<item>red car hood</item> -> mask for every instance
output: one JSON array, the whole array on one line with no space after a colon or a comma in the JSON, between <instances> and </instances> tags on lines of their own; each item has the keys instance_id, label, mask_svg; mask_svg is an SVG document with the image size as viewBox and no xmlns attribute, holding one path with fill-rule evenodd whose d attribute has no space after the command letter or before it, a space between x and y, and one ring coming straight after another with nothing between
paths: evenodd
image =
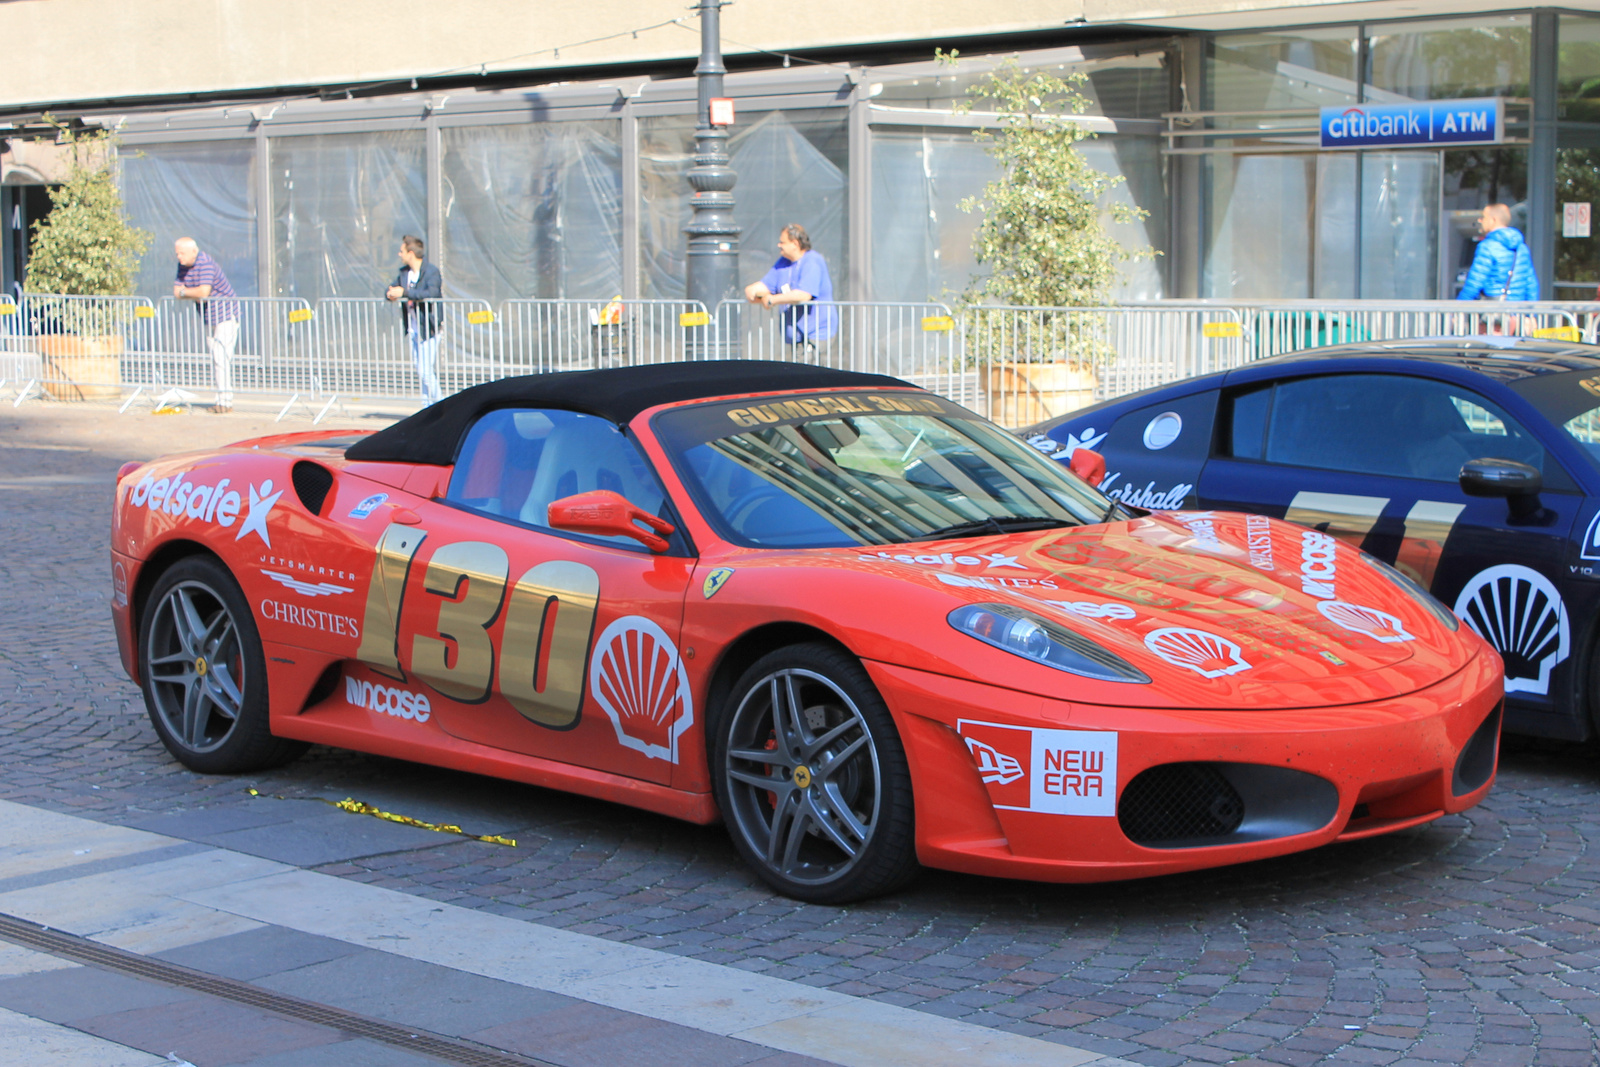
<instances>
[{"instance_id":1,"label":"red car hood","mask_svg":"<svg viewBox=\"0 0 1600 1067\"><path fill-rule=\"evenodd\" d=\"M1100 698L1193 707L1284 708L1384 699L1430 685L1464 666L1481 644L1464 628L1454 632L1358 552L1325 534L1264 517L1227 513L1159 513L1130 521L1074 529L854 550L853 559L946 590L964 603L995 602L1027 608L1092 640L1150 675L1150 686L1075 681L1059 685L1093 704ZM1032 690L1042 669L998 650L1005 673L989 680Z\"/></svg>"}]
</instances>

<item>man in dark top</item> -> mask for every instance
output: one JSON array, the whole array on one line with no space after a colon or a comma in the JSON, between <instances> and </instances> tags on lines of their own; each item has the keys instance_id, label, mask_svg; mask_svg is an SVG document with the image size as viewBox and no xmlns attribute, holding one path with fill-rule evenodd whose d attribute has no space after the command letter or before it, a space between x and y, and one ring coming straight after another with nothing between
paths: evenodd
<instances>
[{"instance_id":1,"label":"man in dark top","mask_svg":"<svg viewBox=\"0 0 1600 1067\"><path fill-rule=\"evenodd\" d=\"M208 255L200 250L193 238L183 237L175 242L175 253L178 263L173 295L178 299L195 301L205 326L214 365L216 401L212 411L225 415L233 409L231 367L240 327L240 306L235 293L220 266Z\"/></svg>"},{"instance_id":2,"label":"man in dark top","mask_svg":"<svg viewBox=\"0 0 1600 1067\"><path fill-rule=\"evenodd\" d=\"M438 341L436 312L427 302L442 298L442 275L438 268L424 259L425 244L420 237L405 235L398 255L403 264L393 284L386 291L386 299L400 303L403 327L408 337L425 404L431 404L440 399L441 392L437 374L437 355Z\"/></svg>"}]
</instances>

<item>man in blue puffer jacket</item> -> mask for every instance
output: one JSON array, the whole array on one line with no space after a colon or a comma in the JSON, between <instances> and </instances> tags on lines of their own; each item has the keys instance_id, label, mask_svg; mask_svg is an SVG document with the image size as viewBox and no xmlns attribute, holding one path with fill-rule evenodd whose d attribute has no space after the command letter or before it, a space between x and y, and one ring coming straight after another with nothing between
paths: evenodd
<instances>
[{"instance_id":1,"label":"man in blue puffer jacket","mask_svg":"<svg viewBox=\"0 0 1600 1067\"><path fill-rule=\"evenodd\" d=\"M1511 211L1507 205L1496 203L1485 207L1477 222L1483 235L1477 246L1472 263L1457 299L1464 300L1487 299L1491 300L1532 301L1539 299L1539 283L1534 271L1530 251L1522 233L1510 225Z\"/></svg>"}]
</instances>

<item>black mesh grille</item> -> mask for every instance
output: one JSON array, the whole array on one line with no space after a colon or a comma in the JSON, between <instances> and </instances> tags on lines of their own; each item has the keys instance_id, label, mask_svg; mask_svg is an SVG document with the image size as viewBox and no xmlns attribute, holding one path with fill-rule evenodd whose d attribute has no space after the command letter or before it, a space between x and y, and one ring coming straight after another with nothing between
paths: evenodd
<instances>
[{"instance_id":1,"label":"black mesh grille","mask_svg":"<svg viewBox=\"0 0 1600 1067\"><path fill-rule=\"evenodd\" d=\"M1150 768L1136 776L1122 792L1117 815L1123 832L1133 842L1149 845L1162 844L1180 840L1214 838L1231 834L1241 825L1244 815L1244 803L1238 792L1214 765L1204 763L1177 763Z\"/></svg>"},{"instance_id":2,"label":"black mesh grille","mask_svg":"<svg viewBox=\"0 0 1600 1067\"><path fill-rule=\"evenodd\" d=\"M333 484L333 476L330 471L318 464L304 460L294 463L291 474L294 490L307 511L314 515L318 515Z\"/></svg>"},{"instance_id":3,"label":"black mesh grille","mask_svg":"<svg viewBox=\"0 0 1600 1067\"><path fill-rule=\"evenodd\" d=\"M1491 778L1496 768L1503 701L1486 719L1474 733L1465 746L1457 761L1452 782L1453 795L1462 796L1479 788Z\"/></svg>"}]
</instances>

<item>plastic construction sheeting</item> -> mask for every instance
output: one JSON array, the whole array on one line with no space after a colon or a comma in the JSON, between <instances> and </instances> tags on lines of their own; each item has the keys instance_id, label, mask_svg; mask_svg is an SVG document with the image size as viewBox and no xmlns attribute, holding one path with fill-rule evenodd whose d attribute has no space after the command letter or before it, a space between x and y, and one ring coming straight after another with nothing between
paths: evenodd
<instances>
[{"instance_id":1,"label":"plastic construction sheeting","mask_svg":"<svg viewBox=\"0 0 1600 1067\"><path fill-rule=\"evenodd\" d=\"M846 299L849 275L846 216L848 187L846 117L841 109L742 114L730 138L730 157L737 176L734 216L741 227L738 277L740 287L765 275L777 258L777 234L785 224L799 223L828 264L836 299ZM692 164L694 119L686 116L640 121L641 244L641 295L648 298L682 298L685 294L686 226L691 218L686 173Z\"/></svg>"},{"instance_id":2,"label":"plastic construction sheeting","mask_svg":"<svg viewBox=\"0 0 1600 1067\"><path fill-rule=\"evenodd\" d=\"M421 130L366 133L309 135L274 138L269 143L272 184L275 247L273 251L275 295L307 298L381 296L399 269L398 249L403 235L426 236L425 141ZM454 295L447 276L446 295Z\"/></svg>"},{"instance_id":3,"label":"plastic construction sheeting","mask_svg":"<svg viewBox=\"0 0 1600 1067\"><path fill-rule=\"evenodd\" d=\"M621 221L622 157L618 120L552 122L528 125L455 127L442 130L443 205L445 221L443 267L447 291L453 296L485 300L494 304L513 298L602 298L622 291Z\"/></svg>"},{"instance_id":4,"label":"plastic construction sheeting","mask_svg":"<svg viewBox=\"0 0 1600 1067\"><path fill-rule=\"evenodd\" d=\"M984 276L971 248L982 218L981 211L965 212L959 206L963 198L980 197L987 183L999 177L999 170L985 146L964 130L904 127L872 130L872 300L943 303L957 298L973 279ZM1101 217L1107 232L1126 249L1164 248L1166 231L1166 196L1158 138L1137 136L1102 136L1079 143L1078 149L1097 170L1129 179L1109 192L1107 202L1142 207L1150 214L1140 222L1116 222L1108 209ZM1164 298L1164 261L1146 258L1123 262L1120 283L1112 287L1113 300Z\"/></svg>"},{"instance_id":5,"label":"plastic construction sheeting","mask_svg":"<svg viewBox=\"0 0 1600 1067\"><path fill-rule=\"evenodd\" d=\"M152 243L141 261L134 291L153 296L170 295L176 270L173 244L179 237L191 236L222 268L235 292L242 296L260 296L257 263L256 214L258 200L254 177L254 141L212 141L195 143L157 144L122 149L119 154L121 188L130 222L152 234Z\"/></svg>"}]
</instances>

